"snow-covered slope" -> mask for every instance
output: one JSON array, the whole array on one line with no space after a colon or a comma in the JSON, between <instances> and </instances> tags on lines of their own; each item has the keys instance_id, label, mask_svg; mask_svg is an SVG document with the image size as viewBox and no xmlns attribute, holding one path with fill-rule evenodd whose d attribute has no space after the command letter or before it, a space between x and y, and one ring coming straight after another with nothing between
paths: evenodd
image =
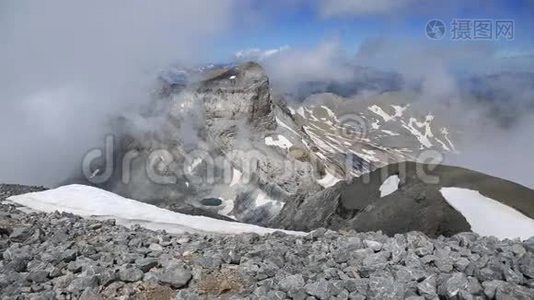
<instances>
[{"instance_id":1,"label":"snow-covered slope","mask_svg":"<svg viewBox=\"0 0 534 300\"><path fill-rule=\"evenodd\" d=\"M449 204L463 215L471 226L472 231L482 235L499 237L501 239L508 238L512 239L518 237L525 239L534 236L534 220L524 215L518 211L493 199L483 196L477 191L461 188L448 187L446 188L441 188L440 192Z\"/></svg>"},{"instance_id":2,"label":"snow-covered slope","mask_svg":"<svg viewBox=\"0 0 534 300\"><path fill-rule=\"evenodd\" d=\"M191 232L208 232L228 234L251 232L262 234L270 233L276 230L253 225L214 219L202 216L193 216L174 212L141 202L126 198L104 190L84 185L67 185L55 189L25 194L9 197L8 201L39 211L46 212L58 211L71 213L85 217L102 218L113 218L123 225L138 224L144 227L155 230L162 229L172 233ZM291 234L303 234L299 232L285 231Z\"/></svg>"}]
</instances>

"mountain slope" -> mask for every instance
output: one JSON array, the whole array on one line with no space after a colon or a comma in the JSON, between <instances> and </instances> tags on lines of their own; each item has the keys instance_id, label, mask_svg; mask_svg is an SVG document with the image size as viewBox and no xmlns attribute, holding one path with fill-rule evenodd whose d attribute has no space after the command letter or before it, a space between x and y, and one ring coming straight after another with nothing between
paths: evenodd
<instances>
[{"instance_id":1,"label":"mountain slope","mask_svg":"<svg viewBox=\"0 0 534 300\"><path fill-rule=\"evenodd\" d=\"M309 197L343 179L361 175L392 162L417 159L420 153L429 150L452 151L454 147L443 129L438 128L432 114L420 114L401 98L395 102L360 103L356 113L344 114L345 105L353 106L354 101L329 94L318 94L304 104L288 104L285 98L273 94L269 79L260 65L250 62L234 66L214 66L189 73L183 71L170 79L159 98L152 103L144 117L153 125L149 129L136 127L136 120L125 118L118 121L121 137L114 155L119 166L122 158L134 156L127 171L128 179L125 183L123 171L116 171L111 179L96 185L127 197L159 205L176 211L204 213L208 215L218 214L222 218L263 225L271 223L285 205L293 199ZM218 205L205 205L203 199L217 199ZM324 102L318 105L317 98Z\"/></svg>"},{"instance_id":2,"label":"mountain slope","mask_svg":"<svg viewBox=\"0 0 534 300\"><path fill-rule=\"evenodd\" d=\"M414 230L423 232L431 236L445 235L449 236L459 232L470 231L471 226L462 213L453 208L447 201L443 194L442 188L451 187L475 191L486 197L499 202L517 211L530 218L534 218L534 191L520 185L504 180L466 169L442 165L432 166L410 162L394 164L376 170L349 183L343 182L314 196L296 201L286 205L274 223L279 226L298 230L308 230L319 227L326 227L336 229L354 229L358 231L370 231L381 230L388 234L400 233ZM396 175L400 179L397 187L389 194L385 195L380 191L386 180ZM493 219L495 225L500 227L498 219ZM534 227L530 227L530 235L534 235ZM514 237L512 231L508 237ZM471 201L467 196L464 201Z\"/></svg>"}]
</instances>

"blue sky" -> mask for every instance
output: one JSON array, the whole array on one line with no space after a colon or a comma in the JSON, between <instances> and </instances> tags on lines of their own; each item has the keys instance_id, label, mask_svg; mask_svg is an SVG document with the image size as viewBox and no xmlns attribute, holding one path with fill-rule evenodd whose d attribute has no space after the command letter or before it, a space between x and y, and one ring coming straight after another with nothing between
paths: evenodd
<instances>
[{"instance_id":1,"label":"blue sky","mask_svg":"<svg viewBox=\"0 0 534 300\"><path fill-rule=\"evenodd\" d=\"M228 59L237 50L249 48L269 49L288 45L295 48L303 48L312 47L326 40L336 39L349 53L356 53L360 45L367 39L375 37L415 40L426 39L424 29L428 20L435 18L442 20L449 25L454 18L485 19L511 19L515 21L515 41L495 42L503 52L516 53L531 53L534 45L534 35L531 30L534 26L534 1L524 0L460 1L456 0L439 2L433 1L402 0L380 1L381 5L373 11L365 11L365 4L373 2L353 0L354 3L359 2L364 4L345 7L344 12L325 13L325 6L347 6L346 1L332 0L319 0L315 1L247 1L247 9L255 11L255 16L236 20L237 25L229 32L221 36L210 54L216 60ZM446 43L451 41L447 37L442 41L434 41L438 43ZM465 40L460 43L470 43Z\"/></svg>"}]
</instances>

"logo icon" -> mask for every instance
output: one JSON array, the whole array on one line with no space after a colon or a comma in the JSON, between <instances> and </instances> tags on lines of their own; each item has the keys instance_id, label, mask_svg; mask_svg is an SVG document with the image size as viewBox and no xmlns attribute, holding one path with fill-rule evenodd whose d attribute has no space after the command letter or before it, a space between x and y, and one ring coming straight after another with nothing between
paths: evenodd
<instances>
[{"instance_id":1,"label":"logo icon","mask_svg":"<svg viewBox=\"0 0 534 300\"><path fill-rule=\"evenodd\" d=\"M439 40L443 38L445 34L445 25L443 21L436 19L434 19L429 21L426 25L425 31L428 38L436 40Z\"/></svg>"}]
</instances>

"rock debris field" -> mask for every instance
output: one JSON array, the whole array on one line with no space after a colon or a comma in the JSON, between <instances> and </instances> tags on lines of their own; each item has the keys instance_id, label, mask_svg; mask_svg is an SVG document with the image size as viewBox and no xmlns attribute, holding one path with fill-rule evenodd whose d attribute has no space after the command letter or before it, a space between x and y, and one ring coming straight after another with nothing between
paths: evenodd
<instances>
[{"instance_id":1,"label":"rock debris field","mask_svg":"<svg viewBox=\"0 0 534 300\"><path fill-rule=\"evenodd\" d=\"M279 232L262 236L255 234L225 235L191 233L174 235L161 231L150 231L137 226L130 228L117 225L113 220L101 221L86 219L66 213L32 213L24 212L3 201L7 196L38 190L37 188L14 185L0 185L0 299L296 299L534 299L534 237L527 240L500 240L490 237L481 237L473 233L462 233L454 236L430 239L420 232L410 232L389 237L379 232L336 232L320 228L304 236L294 236Z\"/></svg>"}]
</instances>

